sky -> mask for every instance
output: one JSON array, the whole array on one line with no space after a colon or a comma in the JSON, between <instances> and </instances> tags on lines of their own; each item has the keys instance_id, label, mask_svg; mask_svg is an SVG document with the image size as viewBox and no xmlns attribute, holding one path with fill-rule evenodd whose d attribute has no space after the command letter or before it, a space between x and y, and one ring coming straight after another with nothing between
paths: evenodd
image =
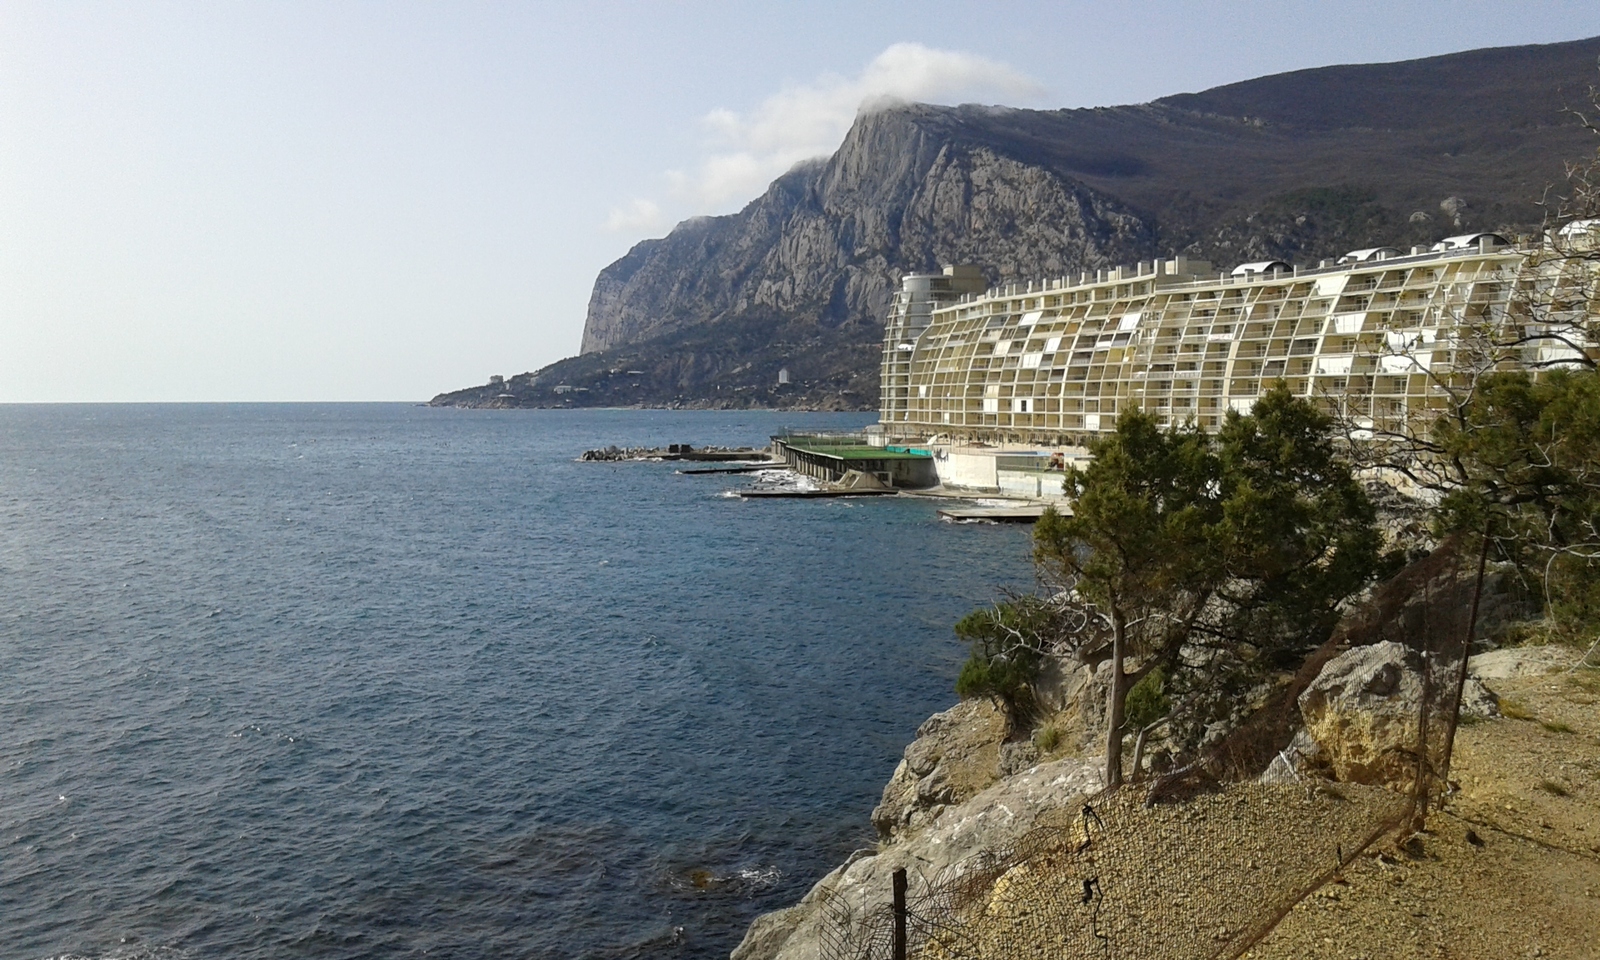
<instances>
[{"instance_id":1,"label":"sky","mask_svg":"<svg viewBox=\"0 0 1600 960\"><path fill-rule=\"evenodd\" d=\"M594 277L606 265L686 217L734 212L797 161L833 152L859 110L892 99L1052 108L1134 103L1283 71L1340 63L1394 61L1489 46L1555 42L1600 35L1600 3L1529 0L1166 3L990 2L526 2L97 2L0 0L0 402L409 401L537 368L576 353Z\"/></svg>"}]
</instances>

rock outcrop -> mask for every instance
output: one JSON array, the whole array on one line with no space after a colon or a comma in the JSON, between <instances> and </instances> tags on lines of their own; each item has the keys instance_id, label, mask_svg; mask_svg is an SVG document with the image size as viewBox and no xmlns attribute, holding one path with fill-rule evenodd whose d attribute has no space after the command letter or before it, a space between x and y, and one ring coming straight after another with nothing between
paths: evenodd
<instances>
[{"instance_id":1,"label":"rock outcrop","mask_svg":"<svg viewBox=\"0 0 1600 960\"><path fill-rule=\"evenodd\" d=\"M1379 784L1402 789L1416 776L1413 753L1417 732L1417 712L1422 692L1421 676L1410 661L1408 649L1396 641L1355 648L1329 662L1313 684L1301 696L1299 702L1307 731L1320 749L1320 754L1339 780L1367 784Z\"/></svg>"},{"instance_id":2,"label":"rock outcrop","mask_svg":"<svg viewBox=\"0 0 1600 960\"><path fill-rule=\"evenodd\" d=\"M916 737L906 749L871 816L882 840L938 820L947 807L966 801L994 783L1000 775L1001 758L1011 727L1008 717L988 699L969 699L929 718L918 728Z\"/></svg>"},{"instance_id":3,"label":"rock outcrop","mask_svg":"<svg viewBox=\"0 0 1600 960\"><path fill-rule=\"evenodd\" d=\"M1032 725L1052 728L1055 734L1049 750L1041 750L1030 734L1038 731L1019 728L995 701L985 698L968 699L924 722L903 755L871 816L882 841L891 842L938 820L947 808L965 801L992 784L1061 754L1079 755L1103 750L1105 711L1109 673L1104 664L1088 665L1068 659L1047 658L1035 683Z\"/></svg>"},{"instance_id":4,"label":"rock outcrop","mask_svg":"<svg viewBox=\"0 0 1600 960\"><path fill-rule=\"evenodd\" d=\"M737 215L686 221L664 239L644 241L596 278L581 348L586 354L669 333L686 325L715 322L727 315L762 309L785 315L802 315L828 328L851 322L881 323L901 273L953 261L983 263L999 275L1047 276L1149 256L1155 240L1150 217L1133 214L1122 201L990 141L962 121L972 109L905 105L862 114L832 158L795 167Z\"/></svg>"},{"instance_id":5,"label":"rock outcrop","mask_svg":"<svg viewBox=\"0 0 1600 960\"><path fill-rule=\"evenodd\" d=\"M1415 749L1423 687L1419 655L1399 642L1387 641L1352 649L1332 659L1298 699L1306 733L1315 745L1313 752L1301 737L1292 749L1313 754L1316 764L1327 767L1339 781L1387 787L1401 791L1408 789L1416 775ZM1482 718L1498 715L1497 698L1475 677L1469 676L1463 689L1461 711L1464 717Z\"/></svg>"},{"instance_id":6,"label":"rock outcrop","mask_svg":"<svg viewBox=\"0 0 1600 960\"><path fill-rule=\"evenodd\" d=\"M1474 677L1489 680L1502 680L1544 675L1572 667L1578 658L1574 652L1564 648L1545 646L1513 647L1496 650L1473 656L1469 662L1469 669Z\"/></svg>"},{"instance_id":7,"label":"rock outcrop","mask_svg":"<svg viewBox=\"0 0 1600 960\"><path fill-rule=\"evenodd\" d=\"M893 871L904 867L929 877L978 853L1002 847L1053 814L1076 812L1084 797L1101 789L1101 762L1071 759L1045 763L1007 778L948 810L923 831L884 848L881 852L861 851L819 881L798 905L757 918L732 956L734 960L816 960L823 956L821 932L840 912L848 910L858 916L888 901Z\"/></svg>"}]
</instances>

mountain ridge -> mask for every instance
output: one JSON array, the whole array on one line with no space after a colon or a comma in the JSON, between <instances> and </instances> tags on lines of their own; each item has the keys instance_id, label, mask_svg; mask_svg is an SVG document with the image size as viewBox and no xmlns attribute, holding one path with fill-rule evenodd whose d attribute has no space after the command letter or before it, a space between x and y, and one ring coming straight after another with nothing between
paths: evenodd
<instances>
[{"instance_id":1,"label":"mountain ridge","mask_svg":"<svg viewBox=\"0 0 1600 960\"><path fill-rule=\"evenodd\" d=\"M736 213L683 221L666 236L642 241L599 273L590 301L579 356L510 380L490 397L487 387L441 395L435 402L471 405L782 405L874 407L878 330L901 275L959 261L981 265L991 281L1056 276L1179 253L1224 264L1270 258L1316 260L1359 246L1424 244L1465 229L1531 230L1539 220L1538 195L1562 176L1562 161L1593 152L1593 137L1562 110L1594 81L1600 37L1557 44L1487 49L1388 64L1331 66L1294 71L1133 105L1057 110L904 104L862 112L833 156L797 165ZM784 366L805 372L780 391L775 374Z\"/></svg>"}]
</instances>

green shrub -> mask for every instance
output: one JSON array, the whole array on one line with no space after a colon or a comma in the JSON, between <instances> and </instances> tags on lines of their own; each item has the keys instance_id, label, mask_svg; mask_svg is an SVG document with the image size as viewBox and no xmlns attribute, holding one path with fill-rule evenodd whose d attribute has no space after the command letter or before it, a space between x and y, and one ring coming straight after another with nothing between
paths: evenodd
<instances>
[{"instance_id":1,"label":"green shrub","mask_svg":"<svg viewBox=\"0 0 1600 960\"><path fill-rule=\"evenodd\" d=\"M1591 480L1600 462L1600 375L1593 371L1552 370L1535 377L1529 371L1500 371L1478 378L1464 407L1434 423L1430 439L1459 475L1439 503L1434 519L1439 532L1493 530L1496 557L1514 562L1537 595L1545 599L1548 640L1572 643L1600 628L1600 558L1593 551L1594 519L1600 515L1600 493Z\"/></svg>"},{"instance_id":2,"label":"green shrub","mask_svg":"<svg viewBox=\"0 0 1600 960\"><path fill-rule=\"evenodd\" d=\"M1165 677L1161 668L1153 670L1132 687L1127 696L1125 715L1129 730L1136 731L1166 716L1170 710L1170 703L1165 691Z\"/></svg>"},{"instance_id":3,"label":"green shrub","mask_svg":"<svg viewBox=\"0 0 1600 960\"><path fill-rule=\"evenodd\" d=\"M1049 614L1037 598L1025 597L971 612L955 625L956 635L970 644L970 654L957 679L956 691L963 699L986 696L998 698L1014 716L1028 712L1035 704L1033 685L1042 665L1041 647L1049 622Z\"/></svg>"}]
</instances>

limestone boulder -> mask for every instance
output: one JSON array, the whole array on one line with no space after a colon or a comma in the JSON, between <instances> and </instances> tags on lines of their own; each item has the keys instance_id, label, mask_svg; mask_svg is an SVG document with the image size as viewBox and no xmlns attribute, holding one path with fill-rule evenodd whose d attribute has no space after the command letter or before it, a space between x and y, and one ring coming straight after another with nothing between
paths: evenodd
<instances>
[{"instance_id":1,"label":"limestone boulder","mask_svg":"<svg viewBox=\"0 0 1600 960\"><path fill-rule=\"evenodd\" d=\"M1422 692L1422 680L1414 654L1398 642L1388 641L1352 649L1331 660L1298 700L1306 731L1317 746L1319 759L1342 781L1405 789L1415 776L1414 748L1418 730L1418 713Z\"/></svg>"},{"instance_id":2,"label":"limestone boulder","mask_svg":"<svg viewBox=\"0 0 1600 960\"><path fill-rule=\"evenodd\" d=\"M888 841L908 830L915 830L939 818L946 807L964 802L995 782L1002 774L1002 768L1017 765L1012 752L1004 749L1012 727L1006 714L988 699L969 699L929 718L918 729L916 738L906 749L871 816L882 840Z\"/></svg>"},{"instance_id":3,"label":"limestone boulder","mask_svg":"<svg viewBox=\"0 0 1600 960\"><path fill-rule=\"evenodd\" d=\"M1419 656L1398 642L1389 641L1351 649L1330 661L1298 700L1305 730L1270 772L1280 780L1290 772L1316 767L1328 768L1340 781L1409 789L1415 775L1415 756L1422 685ZM1468 675L1462 689L1460 713L1463 718L1486 719L1499 716L1498 697L1475 676ZM1443 682L1453 682L1447 674Z\"/></svg>"},{"instance_id":4,"label":"limestone boulder","mask_svg":"<svg viewBox=\"0 0 1600 960\"><path fill-rule=\"evenodd\" d=\"M1559 647L1541 646L1503 648L1470 657L1469 670L1472 676L1487 680L1499 680L1541 675L1570 667L1575 658L1572 652Z\"/></svg>"},{"instance_id":5,"label":"limestone boulder","mask_svg":"<svg viewBox=\"0 0 1600 960\"><path fill-rule=\"evenodd\" d=\"M1484 720L1500 716L1498 696L1484 684L1479 677L1468 675L1463 687L1460 708L1460 716L1464 719Z\"/></svg>"},{"instance_id":6,"label":"limestone boulder","mask_svg":"<svg viewBox=\"0 0 1600 960\"><path fill-rule=\"evenodd\" d=\"M1259 782L1264 785L1276 785L1299 781L1312 772L1319 752L1318 744L1305 729L1300 729L1289 744L1279 752L1259 778Z\"/></svg>"}]
</instances>

